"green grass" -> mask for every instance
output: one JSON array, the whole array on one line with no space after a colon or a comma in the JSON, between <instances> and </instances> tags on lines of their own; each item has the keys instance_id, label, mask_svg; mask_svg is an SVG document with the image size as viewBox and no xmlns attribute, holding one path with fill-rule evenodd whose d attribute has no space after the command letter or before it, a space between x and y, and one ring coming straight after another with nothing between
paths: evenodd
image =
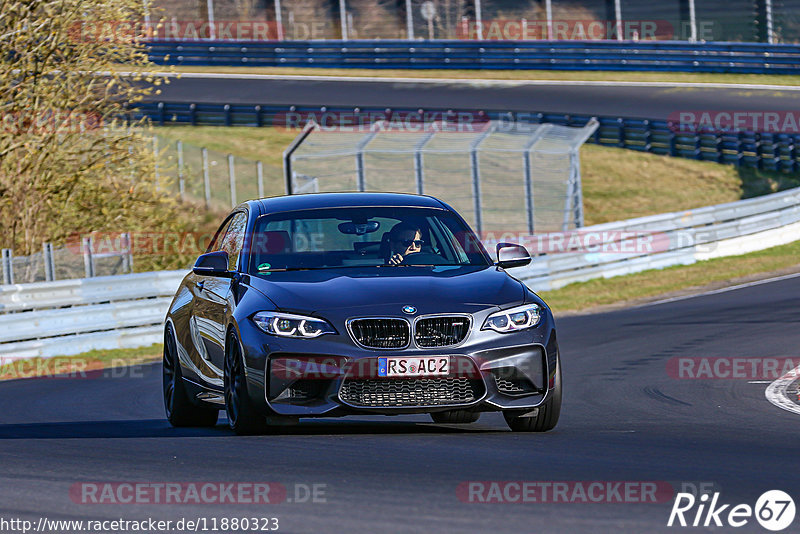
<instances>
[{"instance_id":1,"label":"green grass","mask_svg":"<svg viewBox=\"0 0 800 534\"><path fill-rule=\"evenodd\" d=\"M585 282L571 284L560 289L540 293L556 314L566 311L578 311L605 305L618 305L689 288L699 288L713 284L728 285L743 277L796 267L800 270L800 240L791 243L747 254L703 261L687 266L677 266L606 279L597 279Z\"/></svg>"},{"instance_id":2,"label":"green grass","mask_svg":"<svg viewBox=\"0 0 800 534\"><path fill-rule=\"evenodd\" d=\"M132 365L157 361L161 359L163 348L161 344L155 344L150 346L130 349L111 349L95 350L71 356L60 356L52 358L34 358L17 360L0 365L0 380L10 380L22 378L51 377L62 375L77 377L83 377L88 372L115 368Z\"/></svg>"},{"instance_id":3,"label":"green grass","mask_svg":"<svg viewBox=\"0 0 800 534\"><path fill-rule=\"evenodd\" d=\"M583 71L517 70L472 70L468 69L448 70L404 69L338 69L287 67L223 67L178 66L169 68L178 73L217 73L320 76L377 77L472 79L582 81L616 81L661 82L714 83L800 86L800 76L790 75L735 74L715 73L651 72ZM148 67L147 71L160 70Z\"/></svg>"}]
</instances>

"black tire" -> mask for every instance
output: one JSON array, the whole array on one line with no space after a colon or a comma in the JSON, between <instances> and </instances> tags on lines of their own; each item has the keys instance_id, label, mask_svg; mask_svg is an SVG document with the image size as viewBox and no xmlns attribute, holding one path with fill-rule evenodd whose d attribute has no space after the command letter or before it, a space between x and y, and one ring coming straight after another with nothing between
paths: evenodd
<instances>
[{"instance_id":1,"label":"black tire","mask_svg":"<svg viewBox=\"0 0 800 534\"><path fill-rule=\"evenodd\" d=\"M440 424L467 424L476 422L480 416L480 412L473 412L465 410L451 410L443 412L430 413L433 422Z\"/></svg>"},{"instance_id":2,"label":"black tire","mask_svg":"<svg viewBox=\"0 0 800 534\"><path fill-rule=\"evenodd\" d=\"M166 415L170 424L175 427L212 427L216 425L219 413L218 409L199 406L192 403L182 378L181 369L177 354L177 348L174 333L170 324L165 329L164 350L162 364L162 390Z\"/></svg>"},{"instance_id":3,"label":"black tire","mask_svg":"<svg viewBox=\"0 0 800 534\"><path fill-rule=\"evenodd\" d=\"M560 359L557 359L557 364L554 387L550 397L545 403L538 407L538 411L537 415L529 417L521 417L521 412L507 411L503 412L504 417L508 425L512 431L523 432L545 432L553 429L557 424L560 414L562 399L562 388Z\"/></svg>"},{"instance_id":4,"label":"black tire","mask_svg":"<svg viewBox=\"0 0 800 534\"><path fill-rule=\"evenodd\" d=\"M266 432L268 428L265 416L258 411L249 397L243 359L238 338L235 332L231 331L228 335L225 350L224 375L224 386L225 406L230 428L238 435L247 435L262 434Z\"/></svg>"}]
</instances>

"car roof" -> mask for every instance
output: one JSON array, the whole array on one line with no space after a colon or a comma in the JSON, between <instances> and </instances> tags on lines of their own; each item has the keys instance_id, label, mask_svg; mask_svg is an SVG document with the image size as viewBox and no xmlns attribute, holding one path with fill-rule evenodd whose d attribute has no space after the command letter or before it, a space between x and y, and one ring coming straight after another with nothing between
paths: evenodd
<instances>
[{"instance_id":1,"label":"car roof","mask_svg":"<svg viewBox=\"0 0 800 534\"><path fill-rule=\"evenodd\" d=\"M247 202L252 207L257 207L260 214L264 214L287 211L322 208L387 206L396 207L423 207L443 209L447 209L446 205L434 197L410 194L394 193L362 192L344 192L340 193L313 193L265 198Z\"/></svg>"}]
</instances>

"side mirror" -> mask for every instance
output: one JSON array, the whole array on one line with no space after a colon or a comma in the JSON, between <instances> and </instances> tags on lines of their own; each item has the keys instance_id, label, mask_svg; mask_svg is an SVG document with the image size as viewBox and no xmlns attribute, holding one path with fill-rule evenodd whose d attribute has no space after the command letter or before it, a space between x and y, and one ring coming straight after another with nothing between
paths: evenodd
<instances>
[{"instance_id":1,"label":"side mirror","mask_svg":"<svg viewBox=\"0 0 800 534\"><path fill-rule=\"evenodd\" d=\"M223 251L217 251L206 253L199 256L194 265L193 270L194 274L209 276L230 276L234 273L228 270L228 265L229 261L227 252Z\"/></svg>"},{"instance_id":2,"label":"side mirror","mask_svg":"<svg viewBox=\"0 0 800 534\"><path fill-rule=\"evenodd\" d=\"M529 253L523 246L509 243L498 243L496 247L498 261L494 264L503 268L508 268L519 267L527 265L532 261Z\"/></svg>"}]
</instances>

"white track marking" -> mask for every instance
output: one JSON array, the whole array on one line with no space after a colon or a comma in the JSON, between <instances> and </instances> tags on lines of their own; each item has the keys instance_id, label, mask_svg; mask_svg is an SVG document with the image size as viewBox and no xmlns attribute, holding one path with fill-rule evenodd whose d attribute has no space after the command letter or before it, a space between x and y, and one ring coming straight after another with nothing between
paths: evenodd
<instances>
[{"instance_id":1,"label":"white track marking","mask_svg":"<svg viewBox=\"0 0 800 534\"><path fill-rule=\"evenodd\" d=\"M245 73L159 72L123 72L116 73L125 76L156 76L164 78L209 79L277 80L298 81L368 82L386 83L439 84L456 84L480 87L560 86L569 85L611 87L625 86L629 87L674 88L707 88L712 89L727 88L749 90L765 90L800 91L800 86L721 83L693 82L620 81L560 80L515 80L452 78L406 78L367 76L331 76L252 74Z\"/></svg>"},{"instance_id":2,"label":"white track marking","mask_svg":"<svg viewBox=\"0 0 800 534\"><path fill-rule=\"evenodd\" d=\"M797 368L771 383L766 389L765 394L767 401L780 408L800 415L800 405L789 399L786 391L791 383L798 379L800 371L800 365Z\"/></svg>"},{"instance_id":3,"label":"white track marking","mask_svg":"<svg viewBox=\"0 0 800 534\"><path fill-rule=\"evenodd\" d=\"M800 277L800 272L776 277L759 280L709 291L665 299L651 302L631 307L626 309L632 309L645 307L674 302L700 297L717 294L774 282Z\"/></svg>"}]
</instances>

